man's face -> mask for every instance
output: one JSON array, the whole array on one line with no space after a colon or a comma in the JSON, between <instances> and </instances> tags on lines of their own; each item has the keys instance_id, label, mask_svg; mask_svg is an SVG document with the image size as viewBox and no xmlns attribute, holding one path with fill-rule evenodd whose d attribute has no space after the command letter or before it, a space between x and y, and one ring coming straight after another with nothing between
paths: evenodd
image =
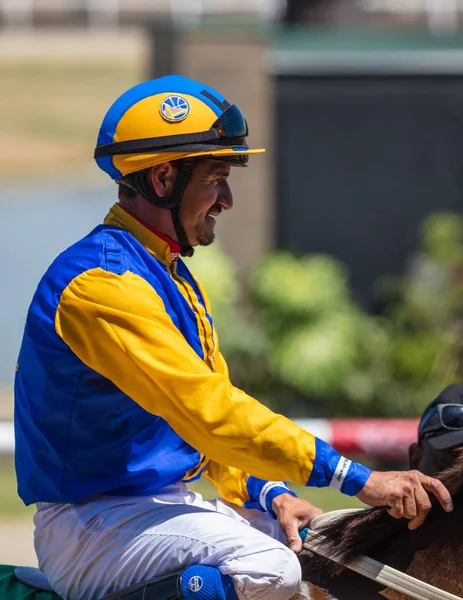
<instances>
[{"instance_id":1,"label":"man's face","mask_svg":"<svg viewBox=\"0 0 463 600\"><path fill-rule=\"evenodd\" d=\"M228 210L232 208L233 204L232 194L227 180L230 173L230 165L220 160L205 159L197 162L190 181L186 188L180 208L180 219L190 242L192 246L201 245L205 246L211 244L216 236L214 232L216 219L222 210Z\"/></svg>"}]
</instances>

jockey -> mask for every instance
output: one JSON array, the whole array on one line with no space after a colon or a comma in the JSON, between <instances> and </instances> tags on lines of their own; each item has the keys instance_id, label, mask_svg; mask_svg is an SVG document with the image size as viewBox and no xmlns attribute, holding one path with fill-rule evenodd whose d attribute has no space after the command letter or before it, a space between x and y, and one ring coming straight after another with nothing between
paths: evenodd
<instances>
[{"instance_id":1,"label":"jockey","mask_svg":"<svg viewBox=\"0 0 463 600\"><path fill-rule=\"evenodd\" d=\"M286 600L292 596L301 578L297 555L302 545L297 533L322 511L290 492L284 480L310 486L329 486L372 505L389 505L392 516L410 518L416 527L424 520L430 502L425 489L434 493L446 509L451 511L451 498L440 482L416 473L378 473L339 455L333 448L232 385L220 350L206 294L179 256L191 256L195 246L212 244L216 219L233 204L228 178L232 166L246 167L249 155L264 151L247 147L248 128L242 112L214 89L180 76L169 76L136 85L113 103L102 123L95 152L96 164L118 184L119 198L101 225L56 257L39 284L28 312L15 380L16 465L19 493L25 504L37 504L35 542L39 565L56 591L68 600L94 600L133 584L164 576L152 597L157 599ZM206 502L184 484L203 475L217 486L220 499Z\"/></svg>"},{"instance_id":2,"label":"jockey","mask_svg":"<svg viewBox=\"0 0 463 600\"><path fill-rule=\"evenodd\" d=\"M426 408L421 418L418 429L418 441L410 445L409 450L410 465L412 469L417 469L426 474L431 476L442 471L453 463L455 456L455 451L463 446L463 385L448 385Z\"/></svg>"}]
</instances>

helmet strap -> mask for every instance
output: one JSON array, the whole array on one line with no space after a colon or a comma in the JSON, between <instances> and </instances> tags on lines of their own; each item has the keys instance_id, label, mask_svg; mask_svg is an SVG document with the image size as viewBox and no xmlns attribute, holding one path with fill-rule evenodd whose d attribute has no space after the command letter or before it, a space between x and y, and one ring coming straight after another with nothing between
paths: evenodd
<instances>
[{"instance_id":1,"label":"helmet strap","mask_svg":"<svg viewBox=\"0 0 463 600\"><path fill-rule=\"evenodd\" d=\"M194 255L194 250L189 241L187 235L183 226L180 219L180 204L171 209L172 220L173 222L179 244L181 249L180 254L184 257L190 257Z\"/></svg>"},{"instance_id":2,"label":"helmet strap","mask_svg":"<svg viewBox=\"0 0 463 600\"><path fill-rule=\"evenodd\" d=\"M188 158L179 160L177 175L173 190L169 200L172 219L181 250L181 256L186 257L190 257L194 255L194 250L190 243L180 218L180 207L185 190L191 178L195 163L195 158Z\"/></svg>"}]
</instances>

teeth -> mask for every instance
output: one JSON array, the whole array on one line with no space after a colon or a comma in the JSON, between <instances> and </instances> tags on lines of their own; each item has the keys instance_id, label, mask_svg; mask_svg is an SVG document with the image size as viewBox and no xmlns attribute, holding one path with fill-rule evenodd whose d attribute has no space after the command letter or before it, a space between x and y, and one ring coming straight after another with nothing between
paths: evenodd
<instances>
[{"instance_id":1,"label":"teeth","mask_svg":"<svg viewBox=\"0 0 463 600\"><path fill-rule=\"evenodd\" d=\"M216 220L216 216L210 213L209 213L206 215L214 219L215 220Z\"/></svg>"}]
</instances>

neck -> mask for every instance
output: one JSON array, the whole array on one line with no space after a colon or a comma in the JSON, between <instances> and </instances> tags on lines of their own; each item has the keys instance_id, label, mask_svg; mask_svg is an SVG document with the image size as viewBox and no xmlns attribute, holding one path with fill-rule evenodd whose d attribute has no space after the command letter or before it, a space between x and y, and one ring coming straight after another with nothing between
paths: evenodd
<instances>
[{"instance_id":1,"label":"neck","mask_svg":"<svg viewBox=\"0 0 463 600\"><path fill-rule=\"evenodd\" d=\"M172 240L177 242L178 240L172 220L172 216L170 210L157 207L151 204L139 195L137 197L129 200L122 198L119 199L120 206L126 210L149 227L156 230Z\"/></svg>"}]
</instances>

